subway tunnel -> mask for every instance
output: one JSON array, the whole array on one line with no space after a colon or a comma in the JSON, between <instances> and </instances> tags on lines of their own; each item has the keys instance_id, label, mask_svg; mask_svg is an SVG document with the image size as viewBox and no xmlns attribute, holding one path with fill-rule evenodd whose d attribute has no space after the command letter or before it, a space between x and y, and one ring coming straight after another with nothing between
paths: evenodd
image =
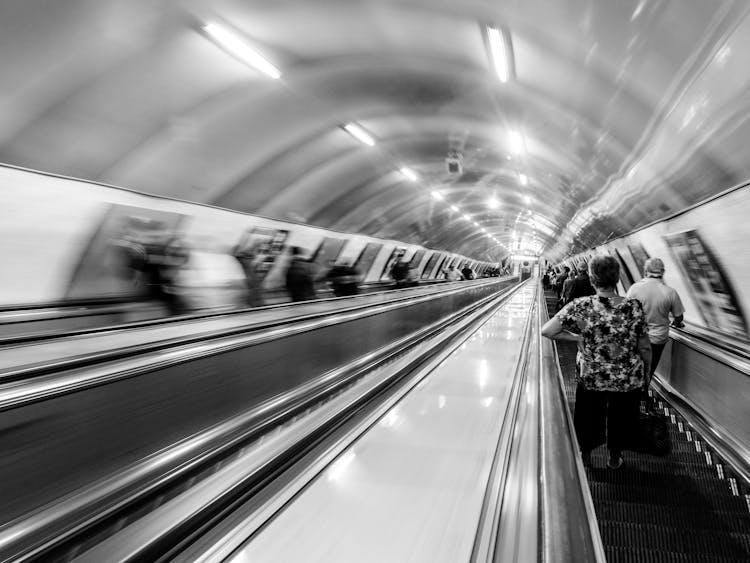
<instances>
[{"instance_id":1,"label":"subway tunnel","mask_svg":"<svg viewBox=\"0 0 750 563\"><path fill-rule=\"evenodd\" d=\"M88 0L6 0L0 4L0 242L4 267L0 280L0 477L0 561L750 561L750 255L748 248L750 201L750 4L740 0L382 1ZM605 256L619 269L612 295L629 296L656 257L664 264L663 282L679 294L685 317L673 326L642 408L666 424L672 451L661 457L625 450L623 468L608 468L604 445L584 461L574 426L577 391L576 345L541 335L560 308L563 270L585 271Z\"/></svg>"}]
</instances>

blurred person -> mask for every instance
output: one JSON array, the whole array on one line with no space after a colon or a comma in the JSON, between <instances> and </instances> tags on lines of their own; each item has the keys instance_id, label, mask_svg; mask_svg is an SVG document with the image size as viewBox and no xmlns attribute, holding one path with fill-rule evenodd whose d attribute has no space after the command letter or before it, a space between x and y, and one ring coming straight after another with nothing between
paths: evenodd
<instances>
[{"instance_id":1,"label":"blurred person","mask_svg":"<svg viewBox=\"0 0 750 563\"><path fill-rule=\"evenodd\" d=\"M238 245L233 248L232 255L240 265L243 271L245 277L247 290L246 303L247 307L262 307L264 303L262 292L262 281L258 273L255 262L257 255L252 248L241 250Z\"/></svg>"},{"instance_id":2,"label":"blurred person","mask_svg":"<svg viewBox=\"0 0 750 563\"><path fill-rule=\"evenodd\" d=\"M576 268L573 268L565 280L563 284L559 303L559 307L561 307L570 301L570 292L574 284L575 277L577 274Z\"/></svg>"},{"instance_id":3,"label":"blurred person","mask_svg":"<svg viewBox=\"0 0 750 563\"><path fill-rule=\"evenodd\" d=\"M555 282L555 289L558 300L558 303L561 298L563 286L569 275L570 269L568 266L564 266L561 271L557 276Z\"/></svg>"},{"instance_id":4,"label":"blurred person","mask_svg":"<svg viewBox=\"0 0 750 563\"><path fill-rule=\"evenodd\" d=\"M183 240L176 236L172 236L165 245L157 268L159 272L162 298L170 314L175 315L186 313L189 309L187 302L181 292L179 280L180 274L190 258L190 252Z\"/></svg>"},{"instance_id":5,"label":"blurred person","mask_svg":"<svg viewBox=\"0 0 750 563\"><path fill-rule=\"evenodd\" d=\"M358 294L359 288L360 275L357 269L347 263L343 263L338 265L333 265L327 274L326 277L331 285L332 290L335 296L349 296Z\"/></svg>"},{"instance_id":6,"label":"blurred person","mask_svg":"<svg viewBox=\"0 0 750 563\"><path fill-rule=\"evenodd\" d=\"M444 273L444 278L448 281L459 281L463 279L463 277L461 273L455 269L455 266L451 265Z\"/></svg>"},{"instance_id":7,"label":"blurred person","mask_svg":"<svg viewBox=\"0 0 750 563\"><path fill-rule=\"evenodd\" d=\"M471 280L475 279L474 271L473 271L467 264L460 272L465 280Z\"/></svg>"},{"instance_id":8,"label":"blurred person","mask_svg":"<svg viewBox=\"0 0 750 563\"><path fill-rule=\"evenodd\" d=\"M409 269L410 271L409 263L402 257L397 260L397 261L392 267L390 271L390 277L395 281L395 288L409 287Z\"/></svg>"},{"instance_id":9,"label":"blurred person","mask_svg":"<svg viewBox=\"0 0 750 563\"><path fill-rule=\"evenodd\" d=\"M574 279L568 294L568 302L572 301L580 297L595 295L597 293L591 284L586 266L584 266L579 269L577 274Z\"/></svg>"},{"instance_id":10,"label":"blurred person","mask_svg":"<svg viewBox=\"0 0 750 563\"><path fill-rule=\"evenodd\" d=\"M550 270L548 267L542 277L542 281L543 289L545 290L549 290L550 286Z\"/></svg>"},{"instance_id":11,"label":"blurred person","mask_svg":"<svg viewBox=\"0 0 750 563\"><path fill-rule=\"evenodd\" d=\"M312 264L302 256L303 250L297 246L293 246L291 249L292 258L286 272L286 288L293 302L306 301L315 299L316 295L314 281L314 269Z\"/></svg>"},{"instance_id":12,"label":"blurred person","mask_svg":"<svg viewBox=\"0 0 750 563\"><path fill-rule=\"evenodd\" d=\"M679 328L683 327L684 307L676 290L666 285L663 281L665 267L662 260L656 257L646 260L644 267L646 277L631 286L626 297L636 299L641 302L645 311L648 325L648 333L652 354L652 360L645 387L649 386L669 337L670 313L673 319L670 325Z\"/></svg>"},{"instance_id":13,"label":"blurred person","mask_svg":"<svg viewBox=\"0 0 750 563\"><path fill-rule=\"evenodd\" d=\"M647 333L646 316L641 303L637 300L616 295L615 288L619 278L619 264L612 256L597 256L589 263L589 275L597 295L579 298L568 304L543 326L542 335L554 340L572 341L578 344L574 425L584 464L590 467L592 450L606 441L609 452L608 468L617 469L623 464L622 452L631 432L636 428L644 382L651 360L651 350Z\"/></svg>"}]
</instances>

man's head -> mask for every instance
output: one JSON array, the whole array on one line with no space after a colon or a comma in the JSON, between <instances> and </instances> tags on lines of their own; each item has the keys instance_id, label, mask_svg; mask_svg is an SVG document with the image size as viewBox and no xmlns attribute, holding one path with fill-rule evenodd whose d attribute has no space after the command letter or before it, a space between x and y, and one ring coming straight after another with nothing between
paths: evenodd
<instances>
[{"instance_id":1,"label":"man's head","mask_svg":"<svg viewBox=\"0 0 750 563\"><path fill-rule=\"evenodd\" d=\"M645 263L644 269L647 277L655 277L659 278L663 276L665 269L664 263L661 259L657 258L649 258Z\"/></svg>"}]
</instances>

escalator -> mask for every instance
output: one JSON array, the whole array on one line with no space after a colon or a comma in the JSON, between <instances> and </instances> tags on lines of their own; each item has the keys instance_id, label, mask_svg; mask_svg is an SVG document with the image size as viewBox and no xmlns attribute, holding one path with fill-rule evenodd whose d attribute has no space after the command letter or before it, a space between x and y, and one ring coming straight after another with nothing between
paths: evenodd
<instances>
[{"instance_id":1,"label":"escalator","mask_svg":"<svg viewBox=\"0 0 750 563\"><path fill-rule=\"evenodd\" d=\"M654 394L658 407L668 418L673 450L670 456L658 458L632 452L624 452L625 465L617 470L607 469L607 447L601 446L592 452L592 467L586 470L606 557L610 563L676 562L687 563L725 563L750 560L750 488L721 456L707 444L686 419L660 395ZM557 349L571 413L575 407L575 366L576 344L557 341ZM556 310L556 297L548 292L547 305L551 316Z\"/></svg>"}]
</instances>

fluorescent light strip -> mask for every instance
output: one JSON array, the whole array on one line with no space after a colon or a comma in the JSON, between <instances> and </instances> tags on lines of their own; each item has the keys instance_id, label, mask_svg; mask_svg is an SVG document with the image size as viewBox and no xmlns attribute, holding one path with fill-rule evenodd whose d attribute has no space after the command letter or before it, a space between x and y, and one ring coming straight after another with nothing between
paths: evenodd
<instances>
[{"instance_id":1,"label":"fluorescent light strip","mask_svg":"<svg viewBox=\"0 0 750 563\"><path fill-rule=\"evenodd\" d=\"M464 214L463 217L466 221L471 221L471 217L467 214Z\"/></svg>"},{"instance_id":2,"label":"fluorescent light strip","mask_svg":"<svg viewBox=\"0 0 750 563\"><path fill-rule=\"evenodd\" d=\"M509 139L511 147L511 151L516 154L521 154L525 153L525 141L523 135L517 131L511 130L509 133Z\"/></svg>"},{"instance_id":3,"label":"fluorescent light strip","mask_svg":"<svg viewBox=\"0 0 750 563\"><path fill-rule=\"evenodd\" d=\"M530 204L532 200L530 196L529 195L525 195L524 198L525 203Z\"/></svg>"},{"instance_id":4,"label":"fluorescent light strip","mask_svg":"<svg viewBox=\"0 0 750 563\"><path fill-rule=\"evenodd\" d=\"M522 173L520 173L519 176L519 178L521 185L525 186L528 185L528 179L526 175Z\"/></svg>"},{"instance_id":5,"label":"fluorescent light strip","mask_svg":"<svg viewBox=\"0 0 750 563\"><path fill-rule=\"evenodd\" d=\"M489 198L487 203L489 208L492 209L496 209L499 207L500 203L497 199L497 198L493 196L494 197Z\"/></svg>"},{"instance_id":6,"label":"fluorescent light strip","mask_svg":"<svg viewBox=\"0 0 750 563\"><path fill-rule=\"evenodd\" d=\"M272 78L277 79L281 77L281 72L272 64L239 37L223 27L214 23L207 23L203 27L204 32L212 38L217 43L226 49L239 59L249 64Z\"/></svg>"},{"instance_id":7,"label":"fluorescent light strip","mask_svg":"<svg viewBox=\"0 0 750 563\"><path fill-rule=\"evenodd\" d=\"M431 194L433 198L439 201L440 201L444 200L444 197L440 192L436 191L432 191Z\"/></svg>"},{"instance_id":8,"label":"fluorescent light strip","mask_svg":"<svg viewBox=\"0 0 750 563\"><path fill-rule=\"evenodd\" d=\"M451 209L456 212L459 212L460 211L458 207L454 205L451 205Z\"/></svg>"},{"instance_id":9,"label":"fluorescent light strip","mask_svg":"<svg viewBox=\"0 0 750 563\"><path fill-rule=\"evenodd\" d=\"M404 176L408 179L413 182L417 181L418 177L415 172L408 168L404 167L403 167L398 171Z\"/></svg>"},{"instance_id":10,"label":"fluorescent light strip","mask_svg":"<svg viewBox=\"0 0 750 563\"><path fill-rule=\"evenodd\" d=\"M505 42L502 32L498 29L490 26L487 30L491 56L495 70L499 79L502 83L506 83L509 78L509 67Z\"/></svg>"},{"instance_id":11,"label":"fluorescent light strip","mask_svg":"<svg viewBox=\"0 0 750 563\"><path fill-rule=\"evenodd\" d=\"M344 126L344 129L354 137L364 144L370 146L375 146L375 140L362 128L358 125L354 123L349 123Z\"/></svg>"}]
</instances>

